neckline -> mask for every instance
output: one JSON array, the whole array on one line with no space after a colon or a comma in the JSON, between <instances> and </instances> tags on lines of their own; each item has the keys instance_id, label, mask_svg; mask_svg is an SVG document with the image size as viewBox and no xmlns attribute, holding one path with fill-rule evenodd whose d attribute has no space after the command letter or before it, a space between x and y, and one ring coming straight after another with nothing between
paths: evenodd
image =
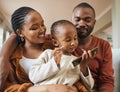
<instances>
[{"instance_id":1,"label":"neckline","mask_svg":"<svg viewBox=\"0 0 120 92\"><path fill-rule=\"evenodd\" d=\"M90 49L90 48L93 44L94 43L93 40L94 39L93 35L90 36L91 38L89 42L90 43L85 46L84 45L82 46L78 46L82 51Z\"/></svg>"}]
</instances>

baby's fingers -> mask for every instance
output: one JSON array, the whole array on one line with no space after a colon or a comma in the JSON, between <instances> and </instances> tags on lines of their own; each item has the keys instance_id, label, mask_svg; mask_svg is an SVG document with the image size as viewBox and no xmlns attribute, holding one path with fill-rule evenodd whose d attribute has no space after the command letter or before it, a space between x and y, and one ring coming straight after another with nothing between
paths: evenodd
<instances>
[{"instance_id":1,"label":"baby's fingers","mask_svg":"<svg viewBox=\"0 0 120 92\"><path fill-rule=\"evenodd\" d=\"M89 59L90 58L94 58L96 54L97 53L92 53L91 50L88 50Z\"/></svg>"},{"instance_id":2,"label":"baby's fingers","mask_svg":"<svg viewBox=\"0 0 120 92\"><path fill-rule=\"evenodd\" d=\"M82 55L82 60L87 60L89 57L88 53L85 51L84 51Z\"/></svg>"}]
</instances>

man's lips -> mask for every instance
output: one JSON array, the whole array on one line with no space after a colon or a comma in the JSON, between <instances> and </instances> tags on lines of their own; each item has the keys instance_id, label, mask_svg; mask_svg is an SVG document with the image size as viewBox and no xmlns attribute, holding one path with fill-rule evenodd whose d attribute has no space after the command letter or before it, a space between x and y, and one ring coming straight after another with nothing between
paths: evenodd
<instances>
[{"instance_id":1,"label":"man's lips","mask_svg":"<svg viewBox=\"0 0 120 92\"><path fill-rule=\"evenodd\" d=\"M86 32L87 30L87 28L77 28L77 32L78 31L82 33Z\"/></svg>"}]
</instances>

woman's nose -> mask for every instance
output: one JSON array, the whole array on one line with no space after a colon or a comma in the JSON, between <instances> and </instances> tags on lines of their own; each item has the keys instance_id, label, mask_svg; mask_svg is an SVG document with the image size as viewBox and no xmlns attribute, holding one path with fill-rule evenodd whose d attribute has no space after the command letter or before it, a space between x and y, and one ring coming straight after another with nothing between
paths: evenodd
<instances>
[{"instance_id":1,"label":"woman's nose","mask_svg":"<svg viewBox=\"0 0 120 92\"><path fill-rule=\"evenodd\" d=\"M40 27L39 33L40 32L41 33L46 32L46 27Z\"/></svg>"}]
</instances>

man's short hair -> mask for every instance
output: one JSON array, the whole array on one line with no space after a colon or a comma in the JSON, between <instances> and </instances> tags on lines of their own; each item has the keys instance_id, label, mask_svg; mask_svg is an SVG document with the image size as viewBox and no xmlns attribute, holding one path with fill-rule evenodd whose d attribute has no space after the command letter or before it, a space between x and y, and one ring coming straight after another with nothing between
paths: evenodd
<instances>
[{"instance_id":1,"label":"man's short hair","mask_svg":"<svg viewBox=\"0 0 120 92\"><path fill-rule=\"evenodd\" d=\"M74 7L73 11L77 8L91 8L93 10L94 16L94 18L96 14L95 13L95 9L89 4L85 2L83 2Z\"/></svg>"}]
</instances>

